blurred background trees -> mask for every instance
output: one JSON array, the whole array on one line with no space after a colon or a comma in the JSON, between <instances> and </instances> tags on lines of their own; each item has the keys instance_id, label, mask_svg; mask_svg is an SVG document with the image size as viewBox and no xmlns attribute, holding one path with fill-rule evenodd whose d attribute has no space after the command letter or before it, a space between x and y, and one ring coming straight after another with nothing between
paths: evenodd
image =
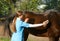
<instances>
[{"instance_id":1,"label":"blurred background trees","mask_svg":"<svg viewBox=\"0 0 60 41\"><path fill-rule=\"evenodd\" d=\"M25 10L37 12L44 12L45 10L52 9L58 9L56 10L60 11L60 0L0 0L0 17L5 16L9 16L11 14L15 13L15 11L19 10L23 10L24 11Z\"/></svg>"},{"instance_id":2,"label":"blurred background trees","mask_svg":"<svg viewBox=\"0 0 60 41\"><path fill-rule=\"evenodd\" d=\"M11 1L11 0L0 0L0 17L7 16L13 12L11 11L14 11L13 7L14 9L13 4Z\"/></svg>"}]
</instances>

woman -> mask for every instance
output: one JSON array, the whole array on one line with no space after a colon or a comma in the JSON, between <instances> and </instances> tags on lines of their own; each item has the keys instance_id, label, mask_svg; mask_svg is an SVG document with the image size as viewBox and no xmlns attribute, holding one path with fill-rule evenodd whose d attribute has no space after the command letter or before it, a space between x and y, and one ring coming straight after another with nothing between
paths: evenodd
<instances>
[{"instance_id":1,"label":"woman","mask_svg":"<svg viewBox=\"0 0 60 41\"><path fill-rule=\"evenodd\" d=\"M15 27L16 29L14 33L12 35L11 41L24 41L24 32L23 34L24 27L28 28L31 27L35 27L42 26L46 26L47 25L49 21L47 20L42 23L38 24L30 24L26 23L29 19L30 18L26 18L24 22L22 21L23 17L23 12L22 11L18 11L13 21L15 23Z\"/></svg>"}]
</instances>

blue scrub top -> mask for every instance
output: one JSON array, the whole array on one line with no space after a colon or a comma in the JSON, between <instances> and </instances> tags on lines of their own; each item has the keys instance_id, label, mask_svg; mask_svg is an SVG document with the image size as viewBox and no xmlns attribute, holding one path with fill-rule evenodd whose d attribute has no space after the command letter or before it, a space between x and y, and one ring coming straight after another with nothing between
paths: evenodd
<instances>
[{"instance_id":1,"label":"blue scrub top","mask_svg":"<svg viewBox=\"0 0 60 41\"><path fill-rule=\"evenodd\" d=\"M11 39L11 41L24 41L24 33L23 30L24 32L24 27L28 28L29 26L29 24L25 22L24 22L19 18L17 18L16 21L16 32L13 33Z\"/></svg>"}]
</instances>

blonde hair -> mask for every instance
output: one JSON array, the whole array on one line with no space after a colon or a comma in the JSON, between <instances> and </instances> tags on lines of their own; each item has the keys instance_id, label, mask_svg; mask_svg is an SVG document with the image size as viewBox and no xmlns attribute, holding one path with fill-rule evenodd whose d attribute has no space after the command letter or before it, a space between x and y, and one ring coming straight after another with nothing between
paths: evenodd
<instances>
[{"instance_id":1,"label":"blonde hair","mask_svg":"<svg viewBox=\"0 0 60 41\"><path fill-rule=\"evenodd\" d=\"M16 24L16 19L17 19L17 17L21 16L21 15L24 15L22 14L23 13L22 11L18 11L18 13L17 12L13 20L13 22L12 22L10 29L13 34L13 32L16 32L16 27L15 27L15 24ZM19 13L19 14L18 14Z\"/></svg>"}]
</instances>

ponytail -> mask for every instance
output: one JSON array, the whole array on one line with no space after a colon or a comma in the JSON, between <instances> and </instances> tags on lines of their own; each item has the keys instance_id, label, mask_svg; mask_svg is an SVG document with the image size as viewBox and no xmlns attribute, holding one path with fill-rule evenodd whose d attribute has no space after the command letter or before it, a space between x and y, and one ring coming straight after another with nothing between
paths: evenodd
<instances>
[{"instance_id":1,"label":"ponytail","mask_svg":"<svg viewBox=\"0 0 60 41\"><path fill-rule=\"evenodd\" d=\"M15 23L16 25L16 18L17 18L16 16L13 20L13 21L10 26L10 29L12 33L15 32L16 32L16 28Z\"/></svg>"}]
</instances>

